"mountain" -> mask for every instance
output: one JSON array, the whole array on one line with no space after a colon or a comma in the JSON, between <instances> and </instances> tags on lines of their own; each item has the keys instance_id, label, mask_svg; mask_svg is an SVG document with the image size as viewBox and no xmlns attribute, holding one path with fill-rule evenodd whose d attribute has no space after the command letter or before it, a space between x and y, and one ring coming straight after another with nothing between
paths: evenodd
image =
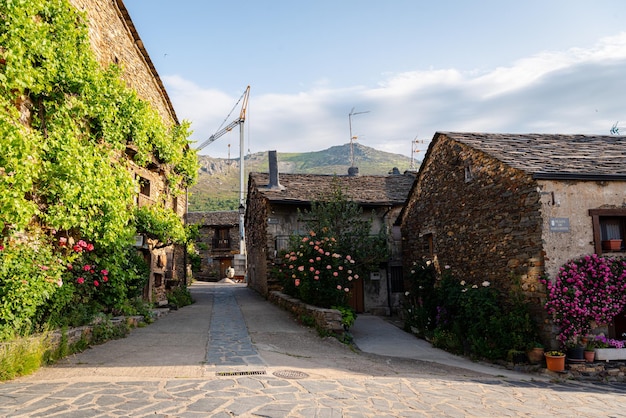
<instances>
[{"instance_id":1,"label":"mountain","mask_svg":"<svg viewBox=\"0 0 626 418\"><path fill-rule=\"evenodd\" d=\"M239 159L228 159L214 158L207 156L198 156L200 164L198 182L190 189L189 206L190 211L236 210L239 203ZM350 144L338 145L321 151L300 153L277 153L279 172L284 173L346 175L350 166ZM411 159L407 156L380 151L360 144L354 144L353 148L355 164L358 168L361 175L384 175L389 173L394 167L403 172L411 168ZM249 172L269 172L267 152L260 152L245 156L245 181ZM420 165L417 161L416 167Z\"/></svg>"}]
</instances>

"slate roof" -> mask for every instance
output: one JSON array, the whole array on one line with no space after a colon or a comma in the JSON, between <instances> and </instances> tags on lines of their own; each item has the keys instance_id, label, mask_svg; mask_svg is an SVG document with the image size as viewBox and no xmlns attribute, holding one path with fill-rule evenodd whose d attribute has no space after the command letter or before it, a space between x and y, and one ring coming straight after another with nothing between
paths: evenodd
<instances>
[{"instance_id":1,"label":"slate roof","mask_svg":"<svg viewBox=\"0 0 626 418\"><path fill-rule=\"evenodd\" d=\"M435 139L442 135L481 151L497 159L514 168L530 173L536 178L554 179L563 178L576 178L580 179L611 176L617 178L626 176L626 137L593 135L524 134L463 133L449 132L439 132L435 134Z\"/></svg>"},{"instance_id":2,"label":"slate roof","mask_svg":"<svg viewBox=\"0 0 626 418\"><path fill-rule=\"evenodd\" d=\"M400 175L375 176L371 175L355 176L342 176L307 174L300 174L280 173L279 178L279 184L285 188L283 190L267 188L269 180L269 173L250 173L250 184L257 186L261 194L270 201L275 203L306 204L319 199L332 191L332 178L337 178L343 193L354 201L364 206L379 206L402 205L405 201L415 178L415 173L408 173Z\"/></svg>"},{"instance_id":3,"label":"slate roof","mask_svg":"<svg viewBox=\"0 0 626 418\"><path fill-rule=\"evenodd\" d=\"M239 211L216 211L212 212L187 212L187 224L198 224L204 226L232 226L239 225Z\"/></svg>"}]
</instances>

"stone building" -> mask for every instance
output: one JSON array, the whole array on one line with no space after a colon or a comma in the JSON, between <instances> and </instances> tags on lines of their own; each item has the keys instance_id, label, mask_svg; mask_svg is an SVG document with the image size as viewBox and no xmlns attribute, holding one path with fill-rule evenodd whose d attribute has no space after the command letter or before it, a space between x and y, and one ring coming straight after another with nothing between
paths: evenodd
<instances>
[{"instance_id":1,"label":"stone building","mask_svg":"<svg viewBox=\"0 0 626 418\"><path fill-rule=\"evenodd\" d=\"M247 276L248 284L263 295L281 286L268 275L281 250L286 249L291 235L300 235L308 233L299 221L298 211L309 210L311 203L332 192L333 179L337 179L342 192L361 206L365 218L373 215L372 236L382 230L387 232L391 257L379 271L364 279L355 282L351 297L351 305L359 312L370 312L376 314L390 314L392 310L397 309L403 291L402 280L402 270L399 228L394 229L393 224L401 209L415 178L414 173L374 176L345 176L298 174L279 174L275 153L270 151L270 173L249 173L245 226L247 257Z\"/></svg>"},{"instance_id":2,"label":"stone building","mask_svg":"<svg viewBox=\"0 0 626 418\"><path fill-rule=\"evenodd\" d=\"M230 267L235 267L234 258L240 253L239 228L239 211L220 211L218 212L188 212L187 217L187 223L197 225L199 234L195 244L196 249L200 258L200 267L193 272L193 278L204 281L218 281L228 276L226 270ZM237 280L244 279L238 277Z\"/></svg>"},{"instance_id":3,"label":"stone building","mask_svg":"<svg viewBox=\"0 0 626 418\"><path fill-rule=\"evenodd\" d=\"M157 110L166 126L171 126L179 123L171 101L122 0L70 0L71 4L77 9L85 13L91 45L97 59L103 67L113 64L120 65L122 78L130 88L136 91L140 98L148 102ZM144 291L144 296L149 300L164 301L166 289L171 286L176 286L186 278L185 250L180 246L168 246L160 248L160 244L139 235L136 246L151 267L151 276L148 285ZM132 162L132 156L137 152L130 144L126 150L126 155L129 159L129 165L139 185L135 201L138 206L151 205L158 202L173 210L183 220L187 210L186 193L179 193L175 197L167 186L167 178L170 168L156 159L146 168L140 167Z\"/></svg>"},{"instance_id":4,"label":"stone building","mask_svg":"<svg viewBox=\"0 0 626 418\"><path fill-rule=\"evenodd\" d=\"M477 284L485 280L502 289L508 288L513 278L520 280L522 289L530 300L544 336L549 336L552 330L542 308L546 287L537 281L541 275L555 277L561 265L571 259L585 254L606 252L601 242L615 238L622 242L612 253L622 254L626 224L626 146L622 138L610 136L457 133L439 132L434 135L400 219L403 244L403 263L407 272L413 261L424 258L437 259L439 266L447 265L455 277Z\"/></svg>"}]
</instances>

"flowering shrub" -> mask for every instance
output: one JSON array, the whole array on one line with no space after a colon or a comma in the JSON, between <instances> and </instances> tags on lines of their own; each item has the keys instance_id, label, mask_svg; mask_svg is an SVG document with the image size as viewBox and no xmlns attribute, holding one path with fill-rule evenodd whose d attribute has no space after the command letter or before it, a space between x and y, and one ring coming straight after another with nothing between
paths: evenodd
<instances>
[{"instance_id":1,"label":"flowering shrub","mask_svg":"<svg viewBox=\"0 0 626 418\"><path fill-rule=\"evenodd\" d=\"M284 292L301 300L306 303L317 306L327 308L334 306L345 306L347 302L347 296L351 289L351 282L360 278L355 269L355 260L349 255L343 255L335 252L336 240L331 237L317 237L316 232L312 231L293 245L292 250L284 254L282 265L278 267L277 272L282 278Z\"/></svg>"},{"instance_id":2,"label":"flowering shrub","mask_svg":"<svg viewBox=\"0 0 626 418\"><path fill-rule=\"evenodd\" d=\"M547 286L547 300L544 306L547 312L553 316L554 322L559 328L558 340L563 344L576 340L581 336L585 335L591 330L592 322L599 324L607 324L626 307L626 262L622 259L602 257L594 254L585 256L579 259L570 261L561 267L554 282L544 279L543 281Z\"/></svg>"},{"instance_id":3,"label":"flowering shrub","mask_svg":"<svg viewBox=\"0 0 626 418\"><path fill-rule=\"evenodd\" d=\"M441 277L437 277L433 264L426 260L414 263L409 275L410 289L405 295L405 327L417 328L423 336L431 338L434 346L454 352L490 359L505 359L509 350L524 350L529 342L537 340L536 329L528 311L527 306L521 295L513 291L507 294L491 286L490 282L471 283L453 278L447 265Z\"/></svg>"},{"instance_id":4,"label":"flowering shrub","mask_svg":"<svg viewBox=\"0 0 626 418\"><path fill-rule=\"evenodd\" d=\"M46 303L49 299L63 283L62 276L65 268L58 262L58 255L53 252L53 247L44 236L36 240L19 241L15 240L0 241L0 341L7 340L17 335L28 335L36 324L35 318L37 310Z\"/></svg>"}]
</instances>

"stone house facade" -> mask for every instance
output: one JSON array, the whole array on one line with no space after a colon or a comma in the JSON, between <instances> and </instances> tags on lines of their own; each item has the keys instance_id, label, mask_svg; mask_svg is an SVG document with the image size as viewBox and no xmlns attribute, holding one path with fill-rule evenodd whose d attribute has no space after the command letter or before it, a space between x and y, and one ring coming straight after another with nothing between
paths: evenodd
<instances>
[{"instance_id":1,"label":"stone house facade","mask_svg":"<svg viewBox=\"0 0 626 418\"><path fill-rule=\"evenodd\" d=\"M281 174L279 178L277 165L270 155L270 173L249 173L245 221L245 239L247 251L247 284L263 295L267 295L272 290L280 289L280 284L275 282L270 274L273 265L277 262L280 251L287 248L290 236L306 234L304 226L299 220L299 211L309 210L312 202L332 191L333 178L338 180L341 191L362 207L364 217L373 217L371 234L376 234L382 230L387 232L391 257L381 269L363 280L353 289L352 303L357 312L366 312L389 315L392 310L398 309L403 290L402 281L402 270L399 227L394 230L393 223L399 214L415 178L413 173L378 176L344 176L301 174Z\"/></svg>"},{"instance_id":2,"label":"stone house facade","mask_svg":"<svg viewBox=\"0 0 626 418\"><path fill-rule=\"evenodd\" d=\"M114 64L119 65L122 70L122 77L129 87L136 91L140 98L150 103L159 113L164 123L169 126L179 123L171 101L122 0L69 0L72 5L85 14L89 31L90 43L97 59L102 66ZM150 266L151 273L149 282L144 291L144 298L157 302L165 302L167 288L180 284L188 277L185 259L185 249L180 246L170 246L159 248L158 243L143 237L136 237L136 246ZM129 169L133 172L138 185L135 203L139 206L150 205L159 202L171 209L183 220L187 210L186 193L179 193L175 197L167 187L167 176L170 168L155 159L147 168L141 167L132 162L132 157L136 152L131 145L126 148L126 156L129 160Z\"/></svg>"},{"instance_id":3,"label":"stone house facade","mask_svg":"<svg viewBox=\"0 0 626 418\"><path fill-rule=\"evenodd\" d=\"M193 271L194 279L205 281L218 281L227 277L226 270L230 267L234 267L234 256L240 253L239 244L239 211L219 211L217 212L188 212L187 217L187 223L197 225L199 234L195 244L196 250L200 258L199 268Z\"/></svg>"},{"instance_id":4,"label":"stone house facade","mask_svg":"<svg viewBox=\"0 0 626 418\"><path fill-rule=\"evenodd\" d=\"M554 278L562 264L571 259L585 254L606 252L601 242L610 238L622 239L622 245L611 254L621 254L626 228L626 145L617 137L609 136L457 133L439 132L434 135L400 219L405 271L409 270L413 261L424 258L437 259L439 266L448 266L455 277L478 285L485 280L502 289L510 288L513 279L519 280L522 290L530 301L541 333L547 341L552 339L552 327L542 308L545 297L545 287L537 280L543 275Z\"/></svg>"}]
</instances>

